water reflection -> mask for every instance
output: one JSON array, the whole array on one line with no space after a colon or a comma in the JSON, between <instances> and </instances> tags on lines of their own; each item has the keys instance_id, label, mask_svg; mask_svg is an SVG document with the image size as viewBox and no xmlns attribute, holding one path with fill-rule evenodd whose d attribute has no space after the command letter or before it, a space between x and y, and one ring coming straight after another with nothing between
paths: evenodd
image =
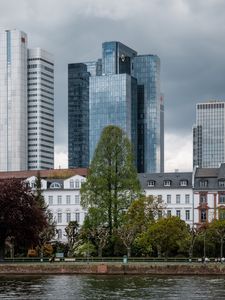
<instances>
[{"instance_id":1,"label":"water reflection","mask_svg":"<svg viewBox=\"0 0 225 300\"><path fill-rule=\"evenodd\" d=\"M52 299L56 300L61 299L77 299L81 300L86 299L94 300L105 299L109 300L114 299L124 300L135 299L186 299L224 299L225 292L224 277L194 276L175 276L171 277L167 276L107 276L101 275L97 276L83 275L64 275L48 276L0 276L0 299L38 299Z\"/></svg>"}]
</instances>

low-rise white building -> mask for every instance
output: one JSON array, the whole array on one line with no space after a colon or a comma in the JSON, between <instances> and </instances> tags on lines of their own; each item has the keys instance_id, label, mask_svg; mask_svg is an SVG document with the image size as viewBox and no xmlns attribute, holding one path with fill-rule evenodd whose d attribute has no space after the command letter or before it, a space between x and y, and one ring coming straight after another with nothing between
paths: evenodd
<instances>
[{"instance_id":1,"label":"low-rise white building","mask_svg":"<svg viewBox=\"0 0 225 300\"><path fill-rule=\"evenodd\" d=\"M163 173L143 174L139 174L139 179L141 183L142 188L147 196L152 195L161 198L165 207L164 213L168 216L175 216L179 217L192 227L194 222L193 215L193 201L192 178L192 172L175 172L173 173Z\"/></svg>"},{"instance_id":2,"label":"low-rise white building","mask_svg":"<svg viewBox=\"0 0 225 300\"><path fill-rule=\"evenodd\" d=\"M139 179L143 190L147 196L152 195L161 198L165 207L164 214L168 216L178 216L191 226L199 226L203 223L212 221L214 219L225 219L225 163L218 168L197 168L192 172L157 173L149 174L139 174ZM66 243L67 239L65 233L65 229L70 221L76 221L82 226L87 211L83 209L80 203L80 189L82 184L86 179L87 173L87 169L79 168L75 169L49 170L41 170L40 173L43 195L48 206L56 222L57 234L57 239ZM35 181L39 171L34 170L32 171L0 172L0 180L10 178L17 178L28 181L31 188L35 189Z\"/></svg>"},{"instance_id":3,"label":"low-rise white building","mask_svg":"<svg viewBox=\"0 0 225 300\"><path fill-rule=\"evenodd\" d=\"M87 179L84 177L79 175L75 175L64 180L62 179L41 179L42 187L42 191L45 201L48 206L48 208L51 212L56 223L57 235L58 240L63 241L67 241L65 230L70 221L77 221L79 225L82 225L85 217L86 211L82 207L80 203L80 192L81 184ZM27 179L27 181L31 187L35 189L36 176L32 176Z\"/></svg>"},{"instance_id":4,"label":"low-rise white building","mask_svg":"<svg viewBox=\"0 0 225 300\"><path fill-rule=\"evenodd\" d=\"M41 170L40 172L42 191L45 201L49 209L53 215L53 217L56 222L57 235L56 237L59 241L66 242L67 240L65 232L66 227L70 221L77 221L81 227L82 225L87 211L83 209L80 203L80 189L82 184L86 179L87 169L78 168L78 169L45 170ZM35 182L39 171L21 171L19 172L0 172L0 179L8 178L12 178L12 177L27 181L32 189L35 190Z\"/></svg>"}]
</instances>

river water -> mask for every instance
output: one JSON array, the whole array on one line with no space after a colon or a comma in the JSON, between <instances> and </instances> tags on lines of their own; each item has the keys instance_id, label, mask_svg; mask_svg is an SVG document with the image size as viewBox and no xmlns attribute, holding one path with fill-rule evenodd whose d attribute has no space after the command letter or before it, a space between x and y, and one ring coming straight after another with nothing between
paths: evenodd
<instances>
[{"instance_id":1,"label":"river water","mask_svg":"<svg viewBox=\"0 0 225 300\"><path fill-rule=\"evenodd\" d=\"M186 299L211 299L216 300L221 299L225 299L225 277L217 276L143 276L136 276L100 275L96 276L92 275L64 275L48 276L0 276L0 299L14 299L45 300L52 299L57 300L66 299L70 300L74 299L79 300L88 299L92 300L99 299L105 299L110 300L116 299L121 300L138 299L142 300L147 299Z\"/></svg>"}]
</instances>

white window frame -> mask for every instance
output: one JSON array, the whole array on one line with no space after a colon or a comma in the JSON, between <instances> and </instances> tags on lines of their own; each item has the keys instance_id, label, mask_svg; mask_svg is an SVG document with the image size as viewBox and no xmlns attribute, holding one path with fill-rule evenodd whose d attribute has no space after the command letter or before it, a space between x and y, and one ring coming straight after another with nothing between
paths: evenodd
<instances>
[{"instance_id":1,"label":"white window frame","mask_svg":"<svg viewBox=\"0 0 225 300\"><path fill-rule=\"evenodd\" d=\"M176 194L176 204L180 204L181 202L181 195L180 194Z\"/></svg>"},{"instance_id":2,"label":"white window frame","mask_svg":"<svg viewBox=\"0 0 225 300\"><path fill-rule=\"evenodd\" d=\"M190 194L185 194L185 204L190 204Z\"/></svg>"},{"instance_id":3,"label":"white window frame","mask_svg":"<svg viewBox=\"0 0 225 300\"><path fill-rule=\"evenodd\" d=\"M57 203L58 205L62 205L62 195L58 195L57 198Z\"/></svg>"},{"instance_id":4,"label":"white window frame","mask_svg":"<svg viewBox=\"0 0 225 300\"><path fill-rule=\"evenodd\" d=\"M163 185L169 187L167 186L171 186L171 180L164 180Z\"/></svg>"},{"instance_id":5,"label":"white window frame","mask_svg":"<svg viewBox=\"0 0 225 300\"><path fill-rule=\"evenodd\" d=\"M71 196L70 195L66 195L66 204L69 205L71 204Z\"/></svg>"},{"instance_id":6,"label":"white window frame","mask_svg":"<svg viewBox=\"0 0 225 300\"><path fill-rule=\"evenodd\" d=\"M170 194L168 194L167 197L167 204L171 204L171 200L172 198Z\"/></svg>"},{"instance_id":7,"label":"white window frame","mask_svg":"<svg viewBox=\"0 0 225 300\"><path fill-rule=\"evenodd\" d=\"M48 203L49 205L53 205L53 197L54 196L50 195L48 197Z\"/></svg>"},{"instance_id":8,"label":"white window frame","mask_svg":"<svg viewBox=\"0 0 225 300\"><path fill-rule=\"evenodd\" d=\"M62 223L62 212L58 212L57 215L57 223L59 223L57 224Z\"/></svg>"},{"instance_id":9,"label":"white window frame","mask_svg":"<svg viewBox=\"0 0 225 300\"><path fill-rule=\"evenodd\" d=\"M153 180L149 180L148 183L148 187L154 187L155 185L155 181Z\"/></svg>"}]
</instances>

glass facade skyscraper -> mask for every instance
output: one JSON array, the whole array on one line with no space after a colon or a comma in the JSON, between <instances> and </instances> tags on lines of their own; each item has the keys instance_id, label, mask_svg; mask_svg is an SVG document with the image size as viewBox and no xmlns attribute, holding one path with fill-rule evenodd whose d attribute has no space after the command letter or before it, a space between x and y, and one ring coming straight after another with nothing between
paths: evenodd
<instances>
[{"instance_id":1,"label":"glass facade skyscraper","mask_svg":"<svg viewBox=\"0 0 225 300\"><path fill-rule=\"evenodd\" d=\"M89 140L89 163L92 158L103 128L108 125L115 125L121 127L130 139L133 145L138 172L163 172L164 158L163 152L164 144L164 108L163 103L160 97L160 59L155 55L137 55L136 51L119 42L114 41L102 43L102 58L95 62L84 63L90 76L88 85L84 89L86 90L85 97L89 104L89 120L82 125L89 128L88 132ZM71 100L70 93L72 84L75 93L82 88L81 82L76 86L69 80L69 104ZM73 155L70 151L74 151L77 144L75 141L75 147L72 149L69 142L69 158ZM75 131L75 128L69 120L69 141L71 129ZM80 108L82 114L82 107L77 103ZM69 117L72 113L69 108ZM75 165L81 168L82 165Z\"/></svg>"},{"instance_id":2,"label":"glass facade skyscraper","mask_svg":"<svg viewBox=\"0 0 225 300\"><path fill-rule=\"evenodd\" d=\"M193 128L193 167L197 166L205 168L216 168L222 163L224 163L225 159L224 135L225 133L225 102L219 101L210 101L206 102L197 104L196 109L196 124Z\"/></svg>"},{"instance_id":3,"label":"glass facade skyscraper","mask_svg":"<svg viewBox=\"0 0 225 300\"><path fill-rule=\"evenodd\" d=\"M100 137L101 133L105 126L110 125L115 125L120 127L127 135L132 142L134 151L136 154L137 140L137 120L136 116L137 108L137 87L136 80L127 74L115 74L113 75L90 77L90 102L89 106L90 110L90 127L89 131L90 153L90 157L93 157L95 149Z\"/></svg>"},{"instance_id":4,"label":"glass facade skyscraper","mask_svg":"<svg viewBox=\"0 0 225 300\"><path fill-rule=\"evenodd\" d=\"M138 114L138 170L142 173L147 172L151 173L160 172L160 125L160 76L160 61L157 55L139 55L133 59L133 76L137 78L138 86L138 103L139 107Z\"/></svg>"},{"instance_id":5,"label":"glass facade skyscraper","mask_svg":"<svg viewBox=\"0 0 225 300\"><path fill-rule=\"evenodd\" d=\"M78 63L76 64L69 64L68 69L68 148L68 152L69 168L80 167L88 167L89 163L89 80L90 74L87 69L88 69L87 65L82 63ZM96 63L90 63L89 67L94 74L96 74L95 67L96 69Z\"/></svg>"}]
</instances>

